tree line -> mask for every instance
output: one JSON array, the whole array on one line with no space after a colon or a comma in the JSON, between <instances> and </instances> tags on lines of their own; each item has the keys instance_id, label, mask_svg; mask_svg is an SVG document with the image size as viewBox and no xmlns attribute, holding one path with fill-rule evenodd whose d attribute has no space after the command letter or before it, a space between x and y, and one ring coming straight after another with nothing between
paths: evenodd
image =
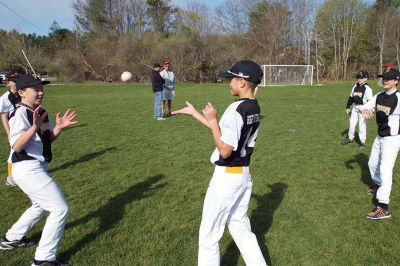
<instances>
[{"instance_id":1,"label":"tree line","mask_svg":"<svg viewBox=\"0 0 400 266\"><path fill-rule=\"evenodd\" d=\"M50 27L50 33L46 36L39 36L35 34L23 34L14 30L10 31L0 30L0 69L11 69L17 66L28 67L20 50L25 50L33 66L39 71L48 72L63 80L77 82L89 80L108 82L118 81L120 73L127 70L133 73L133 82L147 82L149 78L149 70L154 63L167 59L171 62L178 80L182 82L216 82L217 73L238 60L245 58L254 60L260 64L310 64L315 66L314 77L317 81L322 79L341 80L353 77L355 72L361 69L369 71L372 77L382 72L383 66L387 63L392 63L397 69L400 65L400 0L378 0L374 2L358 0L227 0L215 8L193 1L183 6L175 6L168 0L75 0L73 6L75 13L75 30L62 28L55 21Z\"/></svg>"}]
</instances>

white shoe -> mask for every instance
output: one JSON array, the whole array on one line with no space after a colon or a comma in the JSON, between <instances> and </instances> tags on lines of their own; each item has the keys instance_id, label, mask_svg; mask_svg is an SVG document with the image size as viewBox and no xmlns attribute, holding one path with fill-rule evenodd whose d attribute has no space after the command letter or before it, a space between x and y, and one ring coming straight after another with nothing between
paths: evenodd
<instances>
[{"instance_id":1,"label":"white shoe","mask_svg":"<svg viewBox=\"0 0 400 266\"><path fill-rule=\"evenodd\" d=\"M7 186L16 187L17 185L14 180L12 176L8 176L6 180L6 184Z\"/></svg>"},{"instance_id":2,"label":"white shoe","mask_svg":"<svg viewBox=\"0 0 400 266\"><path fill-rule=\"evenodd\" d=\"M160 117L158 117L157 120L159 121L166 120L166 118Z\"/></svg>"}]
</instances>

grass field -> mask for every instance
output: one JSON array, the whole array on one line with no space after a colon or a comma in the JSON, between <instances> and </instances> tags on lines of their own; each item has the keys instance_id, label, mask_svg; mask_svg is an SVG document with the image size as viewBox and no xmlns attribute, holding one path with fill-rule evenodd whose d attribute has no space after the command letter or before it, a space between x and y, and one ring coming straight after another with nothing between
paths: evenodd
<instances>
[{"instance_id":1,"label":"grass field","mask_svg":"<svg viewBox=\"0 0 400 266\"><path fill-rule=\"evenodd\" d=\"M65 194L70 207L70 214L58 253L59 258L70 261L73 265L196 265L198 233L204 196L213 170L209 158L214 148L211 133L190 117L178 116L156 122L152 117L153 96L149 85L92 84L86 85L51 86L45 89L45 106L54 121L55 112L64 111L69 105L78 112L79 126L65 130L53 146L53 160L49 165L50 172ZM364 215L373 208L372 198L366 193L370 179L367 164L371 145L376 134L375 120L367 122L367 148L361 151L357 145L342 146L340 143L348 127L345 106L352 84L348 83L321 86L275 87L261 88L257 96L262 110L263 118L251 166L254 183L249 212L253 230L270 265L400 265L400 219L399 166L395 167L391 201L392 218L384 221L369 221ZM0 173L1 213L0 234L4 234L30 204L28 198L17 188L4 186L8 149L3 129L0 135ZM174 106L179 107L188 99L197 107L202 107L210 100L221 114L232 101L227 84L177 85ZM245 265L227 230L220 242L222 265ZM35 248L0 252L0 265L28 265L33 257ZM29 237L39 238L44 219L30 232ZM375 93L378 88L371 82Z\"/></svg>"}]
</instances>

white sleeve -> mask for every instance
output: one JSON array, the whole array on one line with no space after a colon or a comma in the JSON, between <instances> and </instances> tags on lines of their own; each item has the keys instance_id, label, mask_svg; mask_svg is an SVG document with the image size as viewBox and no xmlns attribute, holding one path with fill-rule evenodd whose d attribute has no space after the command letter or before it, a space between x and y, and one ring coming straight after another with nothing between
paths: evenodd
<instances>
[{"instance_id":1,"label":"white sleeve","mask_svg":"<svg viewBox=\"0 0 400 266\"><path fill-rule=\"evenodd\" d=\"M222 118L221 119L220 127L222 136L221 134L220 140L226 144L232 147L236 151L237 149L240 136L243 125L243 120L240 114L235 110L231 109L232 111L228 110L224 114Z\"/></svg>"},{"instance_id":2,"label":"white sleeve","mask_svg":"<svg viewBox=\"0 0 400 266\"><path fill-rule=\"evenodd\" d=\"M3 94L0 98L0 113L6 113L10 112L10 109L12 105L11 104L9 100L8 99L8 93Z\"/></svg>"},{"instance_id":3,"label":"white sleeve","mask_svg":"<svg viewBox=\"0 0 400 266\"><path fill-rule=\"evenodd\" d=\"M367 85L366 88L365 97L366 101L370 101L373 97L373 93L371 88Z\"/></svg>"},{"instance_id":4,"label":"white sleeve","mask_svg":"<svg viewBox=\"0 0 400 266\"><path fill-rule=\"evenodd\" d=\"M356 86L357 85L354 85L351 90L350 95L350 97L352 97L354 92L354 90Z\"/></svg>"},{"instance_id":5,"label":"white sleeve","mask_svg":"<svg viewBox=\"0 0 400 266\"><path fill-rule=\"evenodd\" d=\"M11 118L9 123L10 125L10 140L9 140L11 147L12 147L20 136L28 130L31 126L26 115L26 110L22 109L21 110L17 110L14 117Z\"/></svg>"},{"instance_id":6,"label":"white sleeve","mask_svg":"<svg viewBox=\"0 0 400 266\"><path fill-rule=\"evenodd\" d=\"M393 114L398 115L400 115L400 97L399 93L396 93L398 100L397 106L396 107L394 111L393 110Z\"/></svg>"},{"instance_id":7,"label":"white sleeve","mask_svg":"<svg viewBox=\"0 0 400 266\"><path fill-rule=\"evenodd\" d=\"M160 72L160 76L164 79L165 79L165 71L164 70Z\"/></svg>"}]
</instances>

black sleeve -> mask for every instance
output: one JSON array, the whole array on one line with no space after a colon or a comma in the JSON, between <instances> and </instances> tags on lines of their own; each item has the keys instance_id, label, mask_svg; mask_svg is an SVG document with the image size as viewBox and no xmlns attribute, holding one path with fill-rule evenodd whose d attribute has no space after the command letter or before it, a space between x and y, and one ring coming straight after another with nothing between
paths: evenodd
<instances>
[{"instance_id":1,"label":"black sleeve","mask_svg":"<svg viewBox=\"0 0 400 266\"><path fill-rule=\"evenodd\" d=\"M354 100L354 98L350 96L348 99L346 106L346 109L349 109L352 104L353 104Z\"/></svg>"},{"instance_id":2,"label":"black sleeve","mask_svg":"<svg viewBox=\"0 0 400 266\"><path fill-rule=\"evenodd\" d=\"M165 81L162 77L158 71L156 74L157 87L162 87L165 82Z\"/></svg>"}]
</instances>

